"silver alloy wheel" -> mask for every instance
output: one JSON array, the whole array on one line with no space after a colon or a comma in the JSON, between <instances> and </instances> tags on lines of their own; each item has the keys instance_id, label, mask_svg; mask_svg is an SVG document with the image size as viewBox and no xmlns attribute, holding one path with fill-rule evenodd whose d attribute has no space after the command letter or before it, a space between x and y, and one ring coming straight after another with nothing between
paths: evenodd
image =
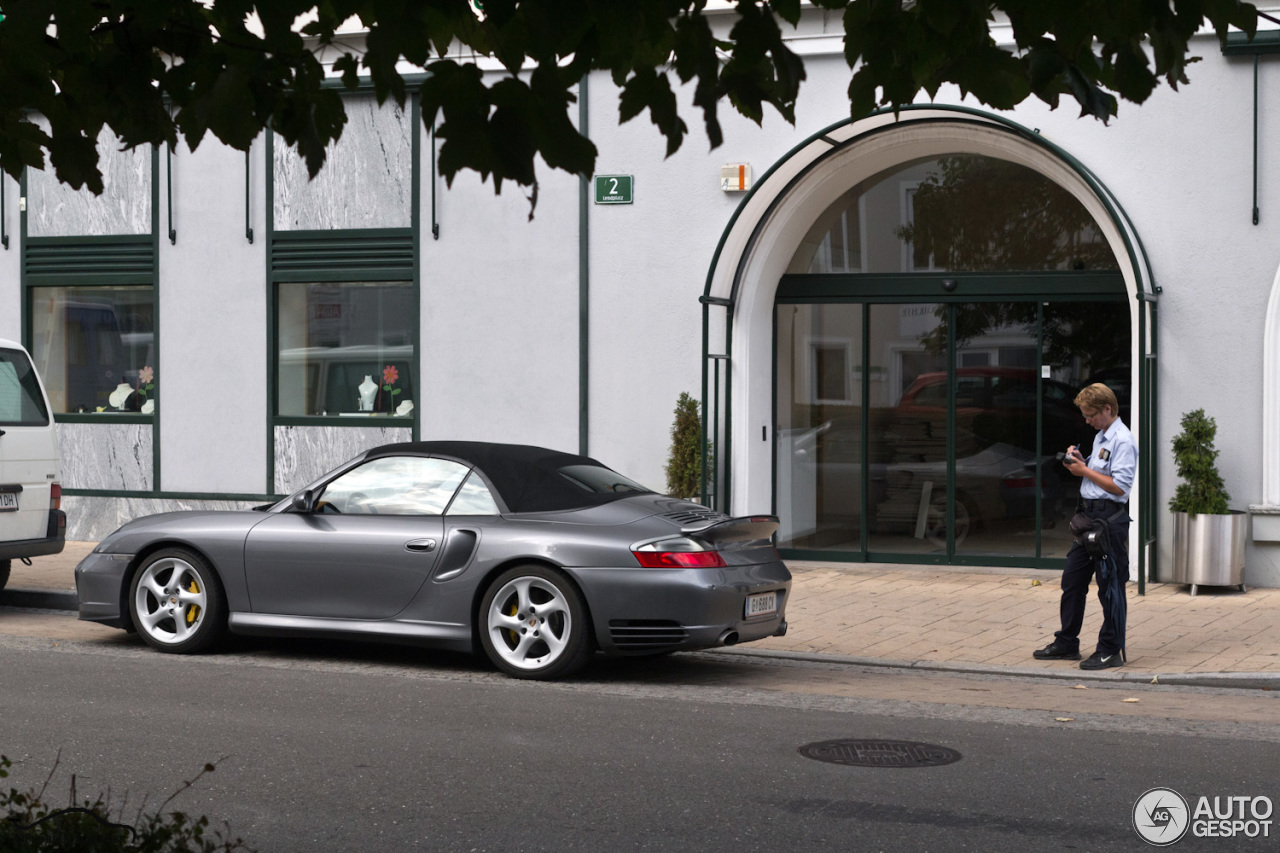
<instances>
[{"instance_id":1,"label":"silver alloy wheel","mask_svg":"<svg viewBox=\"0 0 1280 853\"><path fill-rule=\"evenodd\" d=\"M168 645L176 645L188 641L198 634L208 614L208 583L197 568L185 560L177 557L163 557L146 566L136 584L134 604L140 630L157 643Z\"/></svg>"},{"instance_id":2,"label":"silver alloy wheel","mask_svg":"<svg viewBox=\"0 0 1280 853\"><path fill-rule=\"evenodd\" d=\"M492 599L487 613L487 629L491 645L498 656L509 665L520 670L534 670L548 667L561 657L569 643L574 627L569 603L558 586L546 579L534 576L520 576L505 584Z\"/></svg>"}]
</instances>

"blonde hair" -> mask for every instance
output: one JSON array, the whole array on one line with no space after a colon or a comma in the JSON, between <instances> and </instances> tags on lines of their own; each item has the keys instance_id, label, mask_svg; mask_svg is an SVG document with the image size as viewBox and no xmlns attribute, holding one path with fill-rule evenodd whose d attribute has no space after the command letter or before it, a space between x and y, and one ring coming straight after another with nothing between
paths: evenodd
<instances>
[{"instance_id":1,"label":"blonde hair","mask_svg":"<svg viewBox=\"0 0 1280 853\"><path fill-rule=\"evenodd\" d=\"M1119 416L1119 404L1115 394L1107 385L1100 383L1094 383L1081 390L1074 399L1074 405L1079 408L1088 407L1097 411L1101 412L1104 407L1110 406L1112 416Z\"/></svg>"}]
</instances>

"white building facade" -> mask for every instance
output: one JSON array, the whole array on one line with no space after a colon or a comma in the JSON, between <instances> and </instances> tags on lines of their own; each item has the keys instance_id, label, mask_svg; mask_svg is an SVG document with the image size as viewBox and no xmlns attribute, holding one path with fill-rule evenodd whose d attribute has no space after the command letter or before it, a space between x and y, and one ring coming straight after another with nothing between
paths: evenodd
<instances>
[{"instance_id":1,"label":"white building facade","mask_svg":"<svg viewBox=\"0 0 1280 853\"><path fill-rule=\"evenodd\" d=\"M833 560L1060 567L1077 483L1060 475L1053 454L1092 438L1070 399L1083 383L1107 381L1141 447L1141 470L1131 497L1133 576L1159 580L1172 560L1168 500L1177 483L1169 444L1183 413L1201 407L1218 422L1219 463L1235 508L1252 516L1245 582L1280 587L1280 153L1266 144L1280 119L1280 62L1270 53L1226 55L1212 35L1197 38L1190 86L1159 89L1143 107L1126 104L1110 126L1032 101L1000 114L945 91L931 104L850 122L838 22L812 12L792 39L807 67L794 127L770 114L761 129L724 109L725 145L709 153L696 129L674 157L644 119L617 125L617 91L606 74L587 79L578 118L599 150L597 175L631 177L629 203L597 203L593 183L542 167L536 209L510 184L500 196L467 172L448 187L433 171L436 146L415 105L378 107L371 93L347 95L348 125L321 175L311 182L295 153L261 136L247 156L208 139L196 150L118 152L110 137L100 141L106 189L100 198L64 188L48 172L1 179L0 336L24 340L46 379L59 425L70 538L97 539L131 517L176 508L250 506L296 490L370 445L418 439L472 439L537 444L586 454L661 490L674 403L682 391L703 399L710 443L707 500L730 514L777 513L784 556Z\"/></svg>"}]
</instances>

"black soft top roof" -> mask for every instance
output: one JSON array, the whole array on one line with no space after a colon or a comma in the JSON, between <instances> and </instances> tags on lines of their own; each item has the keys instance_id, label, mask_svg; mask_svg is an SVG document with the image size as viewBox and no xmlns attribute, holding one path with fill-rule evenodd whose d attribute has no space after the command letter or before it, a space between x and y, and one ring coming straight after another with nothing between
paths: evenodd
<instances>
[{"instance_id":1,"label":"black soft top roof","mask_svg":"<svg viewBox=\"0 0 1280 853\"><path fill-rule=\"evenodd\" d=\"M565 466L586 465L612 470L592 458L535 446L466 441L425 441L384 445L368 451L366 458L404 454L446 456L471 464L483 473L511 512L542 512L582 508L599 505L632 495L637 492L594 492L586 490L559 473Z\"/></svg>"}]
</instances>

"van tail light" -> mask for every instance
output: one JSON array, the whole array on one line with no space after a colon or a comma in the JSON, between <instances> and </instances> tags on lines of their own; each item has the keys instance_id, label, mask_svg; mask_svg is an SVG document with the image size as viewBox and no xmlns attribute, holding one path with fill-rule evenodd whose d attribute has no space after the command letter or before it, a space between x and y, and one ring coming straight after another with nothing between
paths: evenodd
<instances>
[{"instance_id":1,"label":"van tail light","mask_svg":"<svg viewBox=\"0 0 1280 853\"><path fill-rule=\"evenodd\" d=\"M727 565L719 552L707 549L701 542L685 537L677 537L643 544L631 547L633 555L642 567L651 568L719 568Z\"/></svg>"},{"instance_id":2,"label":"van tail light","mask_svg":"<svg viewBox=\"0 0 1280 853\"><path fill-rule=\"evenodd\" d=\"M51 484L50 499L50 510L59 510L60 508L62 493L62 489L61 485L57 483Z\"/></svg>"}]
</instances>

